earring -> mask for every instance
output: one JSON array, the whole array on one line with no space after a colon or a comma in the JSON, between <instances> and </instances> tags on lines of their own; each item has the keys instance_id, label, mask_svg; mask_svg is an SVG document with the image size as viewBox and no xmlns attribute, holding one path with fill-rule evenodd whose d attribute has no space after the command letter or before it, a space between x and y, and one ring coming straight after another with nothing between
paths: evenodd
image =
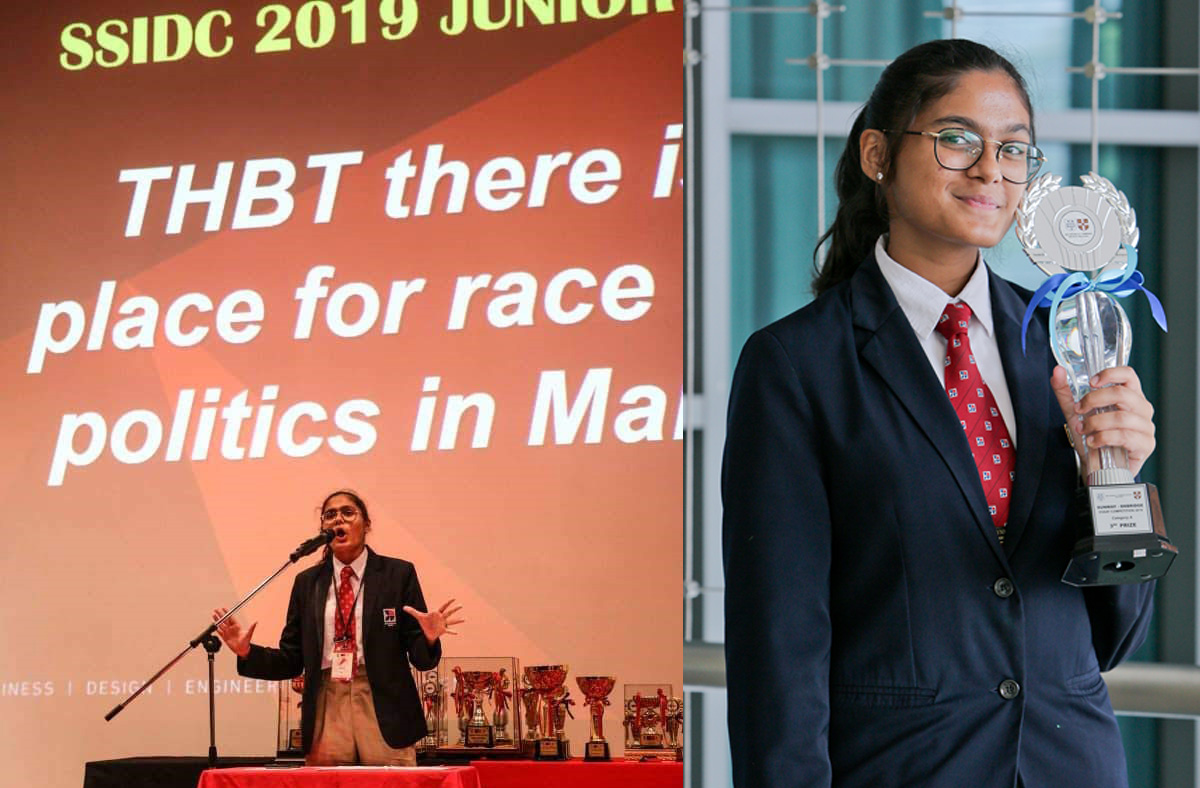
<instances>
[{"instance_id":1,"label":"earring","mask_svg":"<svg viewBox=\"0 0 1200 788\"><path fill-rule=\"evenodd\" d=\"M877 172L876 176L876 180L882 182L884 177L883 173L881 172Z\"/></svg>"}]
</instances>

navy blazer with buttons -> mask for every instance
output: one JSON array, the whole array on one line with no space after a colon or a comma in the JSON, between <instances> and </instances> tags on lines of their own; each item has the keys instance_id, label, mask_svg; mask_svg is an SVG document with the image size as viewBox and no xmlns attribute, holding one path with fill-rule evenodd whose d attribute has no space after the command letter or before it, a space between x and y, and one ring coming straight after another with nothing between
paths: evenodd
<instances>
[{"instance_id":1,"label":"navy blazer with buttons","mask_svg":"<svg viewBox=\"0 0 1200 788\"><path fill-rule=\"evenodd\" d=\"M416 619L401 609L407 605L425 613L427 609L413 564L405 560L378 555L367 546L368 557L364 571L362 596L363 644L365 665L380 731L387 745L396 748L412 745L426 734L426 723L410 666L430 671L442 657L440 639L431 646L425 638ZM313 743L317 700L321 690L325 611L333 574L331 557L297 574L278 648L252 645L248 656L237 661L239 675L276 681L305 674L301 714L304 753L309 753Z\"/></svg>"},{"instance_id":2,"label":"navy blazer with buttons","mask_svg":"<svg viewBox=\"0 0 1200 788\"><path fill-rule=\"evenodd\" d=\"M1060 581L1074 541L1074 498L1079 476L1049 379L1053 365L1042 311L1029 328L1027 355L1021 349L1021 320L1030 294L988 272L996 336L1016 416L1017 460L1006 542L996 537L971 451L942 385L872 256L852 276L800 310L755 333L745 345L732 383L723 471L727 681L734 785L778 788L1012 787L1020 776L1027 786L1117 788L1127 785L1123 750L1101 671L1109 669L1142 644L1151 616L1153 583L1081 591Z\"/></svg>"}]
</instances>

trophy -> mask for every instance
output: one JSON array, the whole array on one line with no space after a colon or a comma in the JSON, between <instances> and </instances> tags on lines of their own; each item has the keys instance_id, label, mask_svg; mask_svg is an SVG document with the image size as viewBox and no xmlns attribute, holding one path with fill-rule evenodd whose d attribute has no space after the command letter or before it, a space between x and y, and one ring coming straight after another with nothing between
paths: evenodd
<instances>
[{"instance_id":1,"label":"trophy","mask_svg":"<svg viewBox=\"0 0 1200 788\"><path fill-rule=\"evenodd\" d=\"M676 761L682 758L681 740L682 702L677 698L673 698L672 686L667 684L625 684L624 688L625 696L625 760L656 760Z\"/></svg>"},{"instance_id":2,"label":"trophy","mask_svg":"<svg viewBox=\"0 0 1200 788\"><path fill-rule=\"evenodd\" d=\"M292 679L278 682L279 715L276 763L303 763L304 759L303 749L301 708L304 685L304 675Z\"/></svg>"},{"instance_id":3,"label":"trophy","mask_svg":"<svg viewBox=\"0 0 1200 788\"><path fill-rule=\"evenodd\" d=\"M567 740L565 733L565 724L568 717L574 720L574 714L569 710L571 706L575 705L575 701L570 697L570 692L565 685L554 691L552 698L552 705L554 725L554 737L561 742L561 748L564 753L564 757L569 758L570 754L569 740Z\"/></svg>"},{"instance_id":4,"label":"trophy","mask_svg":"<svg viewBox=\"0 0 1200 788\"><path fill-rule=\"evenodd\" d=\"M446 694L444 685L439 679L436 670L414 671L416 682L420 689L421 702L425 720L427 734L416 743L417 751L424 752L436 750L445 739L446 733L445 723L442 717Z\"/></svg>"},{"instance_id":5,"label":"trophy","mask_svg":"<svg viewBox=\"0 0 1200 788\"><path fill-rule=\"evenodd\" d=\"M1090 392L1091 378L1106 368L1127 365L1131 346L1131 328L1125 312L1115 299L1140 290L1146 295L1157 323L1165 329L1165 318L1158 300L1142 286L1142 275L1136 271L1136 247L1139 235L1135 214L1124 195L1102 176L1091 173L1082 177L1083 187L1060 188L1061 177L1047 173L1031 183L1017 211L1017 236L1030 259L1051 277L1035 293L1024 319L1025 328L1037 306L1050 306L1049 336L1055 358L1066 370L1076 402ZM1124 449L1113 447L1089 449L1084 445L1084 464L1089 510L1081 515L1078 539L1062 580L1073 586L1112 585L1145 581L1165 575L1177 553L1166 535L1156 486L1135 482Z\"/></svg>"},{"instance_id":6,"label":"trophy","mask_svg":"<svg viewBox=\"0 0 1200 788\"><path fill-rule=\"evenodd\" d=\"M473 697L467 688L461 667L455 666L452 670L454 678L453 689L451 695L454 703L458 734L457 746L465 747L467 743L467 731L468 721L473 713Z\"/></svg>"},{"instance_id":7,"label":"trophy","mask_svg":"<svg viewBox=\"0 0 1200 788\"><path fill-rule=\"evenodd\" d=\"M523 686L517 690L520 701L523 707L524 717L526 721L528 738L522 745L522 753L527 757L535 757L537 747L536 743L541 737L541 730L539 722L540 712L539 705L540 695L533 689L528 677L523 675L522 680Z\"/></svg>"},{"instance_id":8,"label":"trophy","mask_svg":"<svg viewBox=\"0 0 1200 788\"><path fill-rule=\"evenodd\" d=\"M518 675L518 661L512 657L466 657L452 658L444 656L431 676L423 672L418 678L418 686L428 687L422 692L427 728L436 744L434 754L441 759L459 760L482 757L495 758L520 757L522 752L521 716L513 710L512 676Z\"/></svg>"},{"instance_id":9,"label":"trophy","mask_svg":"<svg viewBox=\"0 0 1200 788\"><path fill-rule=\"evenodd\" d=\"M493 673L492 684L492 692L494 704L492 723L495 731L494 738L496 744L505 745L511 745L515 742L513 736L509 731L509 707L512 701L513 693L509 688L511 684L506 668L502 667L497 671Z\"/></svg>"},{"instance_id":10,"label":"trophy","mask_svg":"<svg viewBox=\"0 0 1200 788\"><path fill-rule=\"evenodd\" d=\"M537 724L541 737L536 739L535 758L541 760L561 760L569 758L569 745L562 735L562 727L559 722L560 715L565 715L565 710L560 712L560 707L565 706L560 700L565 696L564 685L569 667L564 665L525 666L524 675L537 696L541 715Z\"/></svg>"},{"instance_id":11,"label":"trophy","mask_svg":"<svg viewBox=\"0 0 1200 788\"><path fill-rule=\"evenodd\" d=\"M664 740L669 749L681 750L683 745L683 732L684 710L682 698L671 697L668 701L664 732Z\"/></svg>"},{"instance_id":12,"label":"trophy","mask_svg":"<svg viewBox=\"0 0 1200 788\"><path fill-rule=\"evenodd\" d=\"M495 743L494 729L484 710L484 696L492 694L493 679L496 673L485 671L463 671L456 667L456 677L461 680L470 696L469 700L465 742L468 747L492 747Z\"/></svg>"},{"instance_id":13,"label":"trophy","mask_svg":"<svg viewBox=\"0 0 1200 788\"><path fill-rule=\"evenodd\" d=\"M610 676L578 676L576 680L580 689L584 694L584 703L588 706L590 719L590 737L585 746L585 760L610 760L609 746L603 735L603 727L604 707L610 705L608 697L615 685L615 678Z\"/></svg>"}]
</instances>

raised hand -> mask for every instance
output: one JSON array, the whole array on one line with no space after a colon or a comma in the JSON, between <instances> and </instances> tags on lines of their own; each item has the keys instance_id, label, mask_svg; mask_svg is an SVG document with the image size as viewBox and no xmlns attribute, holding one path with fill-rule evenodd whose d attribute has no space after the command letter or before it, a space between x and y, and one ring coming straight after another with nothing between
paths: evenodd
<instances>
[{"instance_id":1,"label":"raised hand","mask_svg":"<svg viewBox=\"0 0 1200 788\"><path fill-rule=\"evenodd\" d=\"M235 617L231 617L217 627L217 633L228 648L239 657L245 658L250 651L251 639L258 622L252 623L244 632ZM213 610L213 617L214 623L229 612L224 607Z\"/></svg>"},{"instance_id":2,"label":"raised hand","mask_svg":"<svg viewBox=\"0 0 1200 788\"><path fill-rule=\"evenodd\" d=\"M446 602L435 611L424 613L410 606L403 606L403 611L414 617L418 623L428 643L432 646L442 634L457 634L451 627L465 622L465 620L452 618L463 608L459 606L451 607L456 600L452 598Z\"/></svg>"}]
</instances>

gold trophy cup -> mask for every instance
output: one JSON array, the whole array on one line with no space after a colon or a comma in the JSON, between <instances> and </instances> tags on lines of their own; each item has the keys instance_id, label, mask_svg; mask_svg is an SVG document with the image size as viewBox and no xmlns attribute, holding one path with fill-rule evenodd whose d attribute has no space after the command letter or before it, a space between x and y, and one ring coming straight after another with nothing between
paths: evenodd
<instances>
[{"instance_id":1,"label":"gold trophy cup","mask_svg":"<svg viewBox=\"0 0 1200 788\"><path fill-rule=\"evenodd\" d=\"M536 740L535 758L541 760L563 760L569 757L565 741L555 735L556 727L556 697L561 695L568 671L568 666L564 665L525 666L524 674L530 685L538 695L541 717L538 725L542 737Z\"/></svg>"},{"instance_id":2,"label":"gold trophy cup","mask_svg":"<svg viewBox=\"0 0 1200 788\"><path fill-rule=\"evenodd\" d=\"M585 760L610 760L609 746L603 735L603 727L604 707L610 705L608 697L615 685L615 677L607 676L578 676L576 680L579 687L585 696L584 701L588 708L590 721L590 737L585 746Z\"/></svg>"}]
</instances>

